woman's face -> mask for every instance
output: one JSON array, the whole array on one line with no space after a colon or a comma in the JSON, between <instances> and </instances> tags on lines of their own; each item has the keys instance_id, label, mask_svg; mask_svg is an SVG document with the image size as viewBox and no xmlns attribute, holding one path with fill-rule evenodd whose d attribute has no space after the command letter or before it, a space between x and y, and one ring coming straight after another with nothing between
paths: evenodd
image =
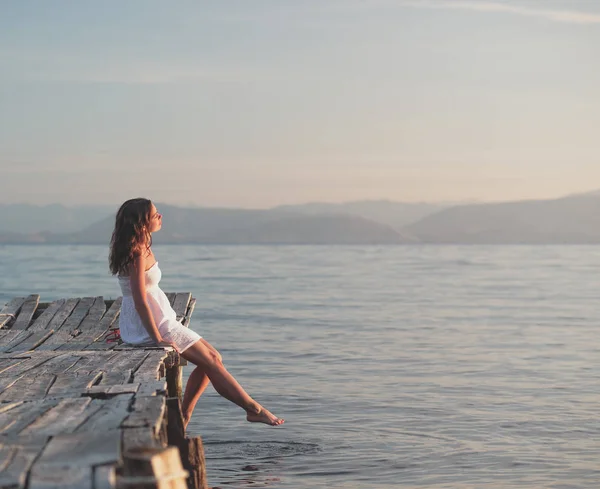
<instances>
[{"instance_id":1,"label":"woman's face","mask_svg":"<svg viewBox=\"0 0 600 489\"><path fill-rule=\"evenodd\" d=\"M153 203L151 205L151 209L149 227L149 232L152 233L157 231L161 229L162 225L162 216L157 210Z\"/></svg>"}]
</instances>

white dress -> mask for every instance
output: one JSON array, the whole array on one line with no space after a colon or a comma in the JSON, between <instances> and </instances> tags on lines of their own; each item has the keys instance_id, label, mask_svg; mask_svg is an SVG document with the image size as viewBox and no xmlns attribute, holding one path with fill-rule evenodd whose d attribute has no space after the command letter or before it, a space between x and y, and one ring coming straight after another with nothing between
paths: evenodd
<instances>
[{"instance_id":1,"label":"white dress","mask_svg":"<svg viewBox=\"0 0 600 489\"><path fill-rule=\"evenodd\" d=\"M176 313L172 308L166 294L160 289L159 284L162 275L157 261L153 266L145 272L146 298L156 325L163 339L174 343L181 353L201 338L197 333L191 330L176 319ZM155 343L146 330L134 304L129 277L117 275L123 298L119 320L120 336L125 343L136 345L154 345Z\"/></svg>"}]
</instances>

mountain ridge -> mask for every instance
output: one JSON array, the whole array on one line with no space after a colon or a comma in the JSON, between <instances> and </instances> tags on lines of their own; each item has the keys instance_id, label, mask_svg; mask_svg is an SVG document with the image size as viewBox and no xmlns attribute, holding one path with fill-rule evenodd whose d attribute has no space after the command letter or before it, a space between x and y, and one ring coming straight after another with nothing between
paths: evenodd
<instances>
[{"instance_id":1,"label":"mountain ridge","mask_svg":"<svg viewBox=\"0 0 600 489\"><path fill-rule=\"evenodd\" d=\"M412 243L451 244L600 244L600 190L550 199L539 199L486 203L467 203L450 206L432 203L407 203L388 201L358 201L339 204L309 203L296 206L279 206L268 209L192 208L156 203L164 218L162 231L154 235L154 243L219 244L408 244ZM56 230L26 232L32 228L0 230L0 244L34 243L39 244L108 244L114 224L115 208L109 215L92 222L88 220L85 226L76 231L60 232ZM35 206L29 206L29 211L37 216ZM58 206L50 208L59 213L63 208ZM77 208L69 211L79 216ZM101 212L107 209L97 208L93 212ZM52 228L53 221L46 222Z\"/></svg>"}]
</instances>

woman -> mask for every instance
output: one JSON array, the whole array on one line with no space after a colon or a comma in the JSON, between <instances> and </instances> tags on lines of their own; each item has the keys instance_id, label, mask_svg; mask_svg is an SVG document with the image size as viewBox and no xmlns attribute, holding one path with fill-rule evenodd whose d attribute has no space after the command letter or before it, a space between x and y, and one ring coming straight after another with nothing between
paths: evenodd
<instances>
[{"instance_id":1,"label":"woman","mask_svg":"<svg viewBox=\"0 0 600 489\"><path fill-rule=\"evenodd\" d=\"M109 263L112 274L117 275L123 296L119 323L121 338L128 344L171 346L184 358L196 366L190 376L185 389L182 408L186 427L189 422L196 403L210 381L219 394L244 409L250 422L260 422L275 426L282 424L284 420L275 416L251 398L225 368L220 354L205 340L196 333L180 323L165 294L158 286L161 276L161 272L151 248L151 234L161 229L162 217L149 199L138 198L126 201L118 210L110 247Z\"/></svg>"}]
</instances>

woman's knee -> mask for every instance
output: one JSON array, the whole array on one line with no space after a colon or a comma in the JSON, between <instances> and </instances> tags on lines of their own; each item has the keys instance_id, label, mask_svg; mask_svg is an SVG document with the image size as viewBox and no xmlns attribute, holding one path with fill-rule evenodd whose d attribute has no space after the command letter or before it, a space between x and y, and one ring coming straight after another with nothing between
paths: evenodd
<instances>
[{"instance_id":1,"label":"woman's knee","mask_svg":"<svg viewBox=\"0 0 600 489\"><path fill-rule=\"evenodd\" d=\"M220 354L218 352L210 351L205 352L200 352L196 355L191 356L187 359L193 363L197 366L205 370L209 371L219 369L223 367L223 365Z\"/></svg>"},{"instance_id":2,"label":"woman's knee","mask_svg":"<svg viewBox=\"0 0 600 489\"><path fill-rule=\"evenodd\" d=\"M223 359L222 360L222 356L219 351L215 350L214 349L214 353L218 362L222 363Z\"/></svg>"},{"instance_id":3,"label":"woman's knee","mask_svg":"<svg viewBox=\"0 0 600 489\"><path fill-rule=\"evenodd\" d=\"M222 357L219 352L215 350L216 351L211 351L209 355L210 357L210 368L214 370L218 370L224 368L223 362L222 361Z\"/></svg>"},{"instance_id":4,"label":"woman's knee","mask_svg":"<svg viewBox=\"0 0 600 489\"><path fill-rule=\"evenodd\" d=\"M216 349L207 347L200 342L198 342L182 353L183 357L197 366L207 370L212 370L224 368L221 354Z\"/></svg>"},{"instance_id":5,"label":"woman's knee","mask_svg":"<svg viewBox=\"0 0 600 489\"><path fill-rule=\"evenodd\" d=\"M222 362L222 356L218 350L212 346L209 342L202 338L200 341L209 351L215 352L220 361Z\"/></svg>"}]
</instances>

